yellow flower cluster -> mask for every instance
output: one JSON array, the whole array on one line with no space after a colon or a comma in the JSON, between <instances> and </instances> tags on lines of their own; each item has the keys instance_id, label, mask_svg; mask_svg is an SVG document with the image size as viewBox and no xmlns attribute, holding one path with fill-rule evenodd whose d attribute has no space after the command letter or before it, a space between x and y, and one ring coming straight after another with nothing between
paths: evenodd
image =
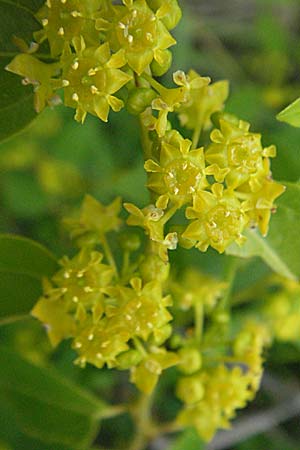
<instances>
[{"instance_id":1,"label":"yellow flower cluster","mask_svg":"<svg viewBox=\"0 0 300 450\"><path fill-rule=\"evenodd\" d=\"M262 310L262 312L271 331L275 338L281 341L288 341L292 342L299 341L300 337L300 286L298 281L295 281L281 278L279 281L279 287L276 292L267 296L265 304Z\"/></svg>"},{"instance_id":2,"label":"yellow flower cluster","mask_svg":"<svg viewBox=\"0 0 300 450\"><path fill-rule=\"evenodd\" d=\"M161 347L172 331L170 324L172 317L168 309L172 304L170 296L163 294L163 283L165 279L165 268L161 266L161 276L150 279L144 266L151 262L151 257L141 262L139 271L130 271L121 278L118 274L111 252L106 254L107 263L102 253L95 249L96 245L101 244L105 253L108 246L106 234L119 229L120 223L118 215L120 208L119 199L106 207L91 197L87 196L77 217L65 221L81 247L80 252L71 259L64 257L60 262L61 268L53 277L51 282L45 281L43 295L32 310L32 314L45 324L51 343L56 347L63 339L72 338L72 346L79 355L76 362L82 366L89 362L99 368L105 366L132 370L131 379L138 387L146 392L150 392L154 387L162 370L177 363L178 359L177 355ZM145 378L145 372L150 373Z\"/></svg>"},{"instance_id":3,"label":"yellow flower cluster","mask_svg":"<svg viewBox=\"0 0 300 450\"><path fill-rule=\"evenodd\" d=\"M110 107L114 111L119 111L124 105L123 100L115 95L124 86L134 79L134 74L140 75L151 66L161 74L167 71L171 63L171 54L168 48L176 43L169 30L175 27L182 14L176 0L160 1L132 0L124 0L122 5L115 5L112 0L47 0L36 16L43 28L34 34L38 44L48 40L54 63L46 63L29 54L19 54L6 68L23 77L24 84L33 84L35 94L35 108L39 112L48 104L56 104L61 101L59 93L62 89L65 105L76 109L75 119L83 123L88 112L97 116L103 121L107 121Z\"/></svg>"},{"instance_id":4,"label":"yellow flower cluster","mask_svg":"<svg viewBox=\"0 0 300 450\"><path fill-rule=\"evenodd\" d=\"M178 246L206 251L210 246L221 254L234 242L242 246L245 239L243 233L249 227L258 227L262 234L266 234L276 198L284 192L284 186L272 180L269 160L276 155L275 146L262 146L260 134L250 132L250 124L222 111L228 95L227 81L214 82L192 70L187 73L179 70L173 74L174 87L167 88L152 77L164 74L172 62L170 47L176 43L170 32L180 20L181 11L176 0L48 0L36 15L43 28L34 35L38 43L48 40L52 62L47 63L30 53L23 53L15 57L6 69L23 76L23 84L32 84L35 92L35 109L40 112L47 104L58 104L62 91L64 103L76 110L75 119L83 123L88 112L107 122L110 109L117 112L125 105L130 114L139 115L148 188L151 193L151 203L143 207L126 202L127 225L141 227L149 239L138 253L141 243L137 235L129 233L120 217L121 199L117 199L106 207L87 195L78 214L64 221L80 250L73 258L63 257L61 267L51 280L44 283L44 292L31 313L45 324L52 345L58 345L63 339L70 338L78 357L76 362L83 367L89 362L99 368L105 366L130 371L130 381L147 394L151 393L163 371L172 366L177 366L178 381L176 392L183 405L177 419L179 425L194 426L205 440L211 439L218 428L227 428L237 409L244 407L258 389L262 373L264 347L269 344L271 334L286 340L299 338L299 285L289 284L273 296L263 312L267 325L243 320L238 331L231 324L229 290L226 281L217 281L190 268L179 281L169 275L168 251ZM172 127L174 116L187 131L189 138ZM201 132L212 129L201 146ZM174 295L174 305L166 288ZM111 241L116 254L110 247Z\"/></svg>"},{"instance_id":5,"label":"yellow flower cluster","mask_svg":"<svg viewBox=\"0 0 300 450\"><path fill-rule=\"evenodd\" d=\"M275 156L275 146L262 148L260 135L250 132L248 123L230 118L230 120L224 117L219 120L219 128L215 128L211 133L211 143L207 147L193 148L192 142L174 130L165 131L164 136L153 141L151 151L152 157L147 159L144 166L148 174L147 186L153 192L156 203L150 207L156 214L150 218L151 226L132 218L138 216L136 207L127 205L126 209L130 212L129 224L142 226L148 233L152 241L162 244L169 236L164 236L163 228L167 221L180 209L184 208L187 221L175 230L180 245L187 248L195 247L202 251L206 251L209 245L222 254L233 241L241 245L246 240L242 232L248 227L258 227L263 235L267 233L271 212L275 210L274 201L284 190L284 186L272 180L271 175L269 157ZM161 120L158 114L157 123ZM147 206L143 211L149 211Z\"/></svg>"}]
</instances>

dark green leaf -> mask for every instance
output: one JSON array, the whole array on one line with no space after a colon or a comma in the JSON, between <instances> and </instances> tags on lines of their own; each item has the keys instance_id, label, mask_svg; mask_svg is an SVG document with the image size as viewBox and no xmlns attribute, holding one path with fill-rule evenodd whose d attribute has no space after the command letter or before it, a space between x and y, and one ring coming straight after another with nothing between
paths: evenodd
<instances>
[{"instance_id":1,"label":"dark green leaf","mask_svg":"<svg viewBox=\"0 0 300 450\"><path fill-rule=\"evenodd\" d=\"M57 262L50 252L39 244L26 238L10 235L0 235L0 289L1 293L0 302L0 323L7 321L24 314L28 314L42 292L41 281L43 277L50 276L57 270Z\"/></svg>"},{"instance_id":2,"label":"dark green leaf","mask_svg":"<svg viewBox=\"0 0 300 450\"><path fill-rule=\"evenodd\" d=\"M249 230L245 233L247 237L246 243L240 248L235 244L230 246L226 253L246 258L254 256L259 256L276 272L285 277L292 279L300 278L300 241L299 237L300 209L300 184L296 183L284 183L287 188L286 192L276 201L278 207L275 215L271 218L270 229L266 238L262 237L257 231Z\"/></svg>"},{"instance_id":3,"label":"dark green leaf","mask_svg":"<svg viewBox=\"0 0 300 450\"><path fill-rule=\"evenodd\" d=\"M58 373L51 369L38 367L24 360L13 352L3 347L0 350L0 392L16 417L16 422L21 431L27 435L47 443L51 443L53 449L65 445L72 449L85 450L89 447L97 432L100 419L105 407L104 403L68 380L61 377Z\"/></svg>"},{"instance_id":4,"label":"dark green leaf","mask_svg":"<svg viewBox=\"0 0 300 450\"><path fill-rule=\"evenodd\" d=\"M0 0L0 141L14 134L22 129L34 119L36 115L33 105L33 99L32 86L22 86L20 77L10 73L5 70L6 66L19 51L13 41L14 36L23 39L29 44L32 40L32 33L41 27L33 15L40 7L44 3L43 0L24 0L20 1L10 0Z\"/></svg>"}]
</instances>

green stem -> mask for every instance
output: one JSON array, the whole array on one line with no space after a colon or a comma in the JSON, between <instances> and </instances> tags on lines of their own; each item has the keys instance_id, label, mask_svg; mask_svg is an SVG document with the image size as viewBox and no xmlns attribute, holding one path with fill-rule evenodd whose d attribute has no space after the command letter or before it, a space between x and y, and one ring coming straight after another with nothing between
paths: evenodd
<instances>
[{"instance_id":1,"label":"green stem","mask_svg":"<svg viewBox=\"0 0 300 450\"><path fill-rule=\"evenodd\" d=\"M227 288L223 297L220 301L217 310L219 312L224 311L228 311L230 308L230 303L233 286L233 284L237 270L238 266L238 258L232 257L230 257L230 259L227 265L226 265L224 277L224 281L227 282Z\"/></svg>"},{"instance_id":2,"label":"green stem","mask_svg":"<svg viewBox=\"0 0 300 450\"><path fill-rule=\"evenodd\" d=\"M160 220L160 222L164 225L170 220L179 208L178 209L178 205L173 205L163 216Z\"/></svg>"},{"instance_id":3,"label":"green stem","mask_svg":"<svg viewBox=\"0 0 300 450\"><path fill-rule=\"evenodd\" d=\"M101 419L107 419L115 417L122 414L126 412L128 412L128 405L119 404L121 405L117 405L109 406L100 413L98 418Z\"/></svg>"},{"instance_id":4,"label":"green stem","mask_svg":"<svg viewBox=\"0 0 300 450\"><path fill-rule=\"evenodd\" d=\"M20 314L22 315L17 315L4 317L0 319L0 326L10 324L19 321L28 320L34 318L29 314Z\"/></svg>"},{"instance_id":5,"label":"green stem","mask_svg":"<svg viewBox=\"0 0 300 450\"><path fill-rule=\"evenodd\" d=\"M133 338L134 344L137 350L145 357L149 356L148 355L147 351L146 350L141 342L138 337L134 336Z\"/></svg>"},{"instance_id":6,"label":"green stem","mask_svg":"<svg viewBox=\"0 0 300 450\"><path fill-rule=\"evenodd\" d=\"M166 88L165 88L150 75L146 73L143 73L142 78L144 78L149 83L151 87L157 91L160 95L162 94L163 90L166 90Z\"/></svg>"},{"instance_id":7,"label":"green stem","mask_svg":"<svg viewBox=\"0 0 300 450\"><path fill-rule=\"evenodd\" d=\"M152 158L152 143L149 137L149 133L147 129L143 124L141 116L140 117L140 122L141 136L141 140L143 151L144 159L145 161Z\"/></svg>"},{"instance_id":8,"label":"green stem","mask_svg":"<svg viewBox=\"0 0 300 450\"><path fill-rule=\"evenodd\" d=\"M119 277L118 272L117 266L112 252L108 242L105 236L103 236L101 242L106 258L108 262L114 270L117 278Z\"/></svg>"},{"instance_id":9,"label":"green stem","mask_svg":"<svg viewBox=\"0 0 300 450\"><path fill-rule=\"evenodd\" d=\"M194 130L192 138L192 149L196 149L198 146L199 141L201 134L203 126L203 111L200 111L200 113L198 116L197 120L197 124Z\"/></svg>"},{"instance_id":10,"label":"green stem","mask_svg":"<svg viewBox=\"0 0 300 450\"><path fill-rule=\"evenodd\" d=\"M128 450L143 450L151 439L153 438L153 425L151 417L151 411L153 396L151 395L142 394L139 402L137 406L133 411L133 416L135 420L136 430L136 434Z\"/></svg>"},{"instance_id":11,"label":"green stem","mask_svg":"<svg viewBox=\"0 0 300 450\"><path fill-rule=\"evenodd\" d=\"M194 331L195 329L195 337L197 344L200 344L202 339L203 327L203 306L202 302L199 301L195 303L194 308L195 326Z\"/></svg>"}]
</instances>

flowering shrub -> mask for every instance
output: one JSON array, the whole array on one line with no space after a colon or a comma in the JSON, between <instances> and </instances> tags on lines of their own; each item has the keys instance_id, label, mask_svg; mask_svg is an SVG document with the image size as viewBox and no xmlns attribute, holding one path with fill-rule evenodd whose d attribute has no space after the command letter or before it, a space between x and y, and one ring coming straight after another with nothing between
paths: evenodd
<instances>
[{"instance_id":1,"label":"flowering shrub","mask_svg":"<svg viewBox=\"0 0 300 450\"><path fill-rule=\"evenodd\" d=\"M173 87L167 87L156 79L168 71L172 61L171 47L177 43L171 33L181 18L181 10L176 0L123 0L120 4L109 0L47 0L35 15L42 28L34 33L35 46L13 58L5 69L22 77L23 85L33 85L36 112L62 102L75 110L75 119L83 124L88 113L107 123L111 109L117 113L123 108L138 118L150 203L141 206L116 199L106 206L87 194L78 212L63 221L78 249L72 257L63 256L56 272L43 280L43 292L30 313L44 324L52 345L56 346L67 338L76 355L74 364L129 371L129 379L141 393L140 409L142 418L136 417L136 435L129 449L142 450L155 435L193 426L203 440L210 441L219 428L228 428L237 411L254 398L263 372L264 352L274 339L287 340L299 339L299 282L280 278L276 292L266 295L266 303L256 315L246 314L236 324L232 316L231 285L236 263L233 257L228 277L220 280L203 273L191 265L178 274L171 255L179 247L205 252L211 248L220 253L240 253L249 243L250 232L262 239L268 232L271 214L276 212L276 201L286 189L284 185L273 180L270 165L277 152L274 145L263 147L260 134L249 129L251 124L223 111L229 93L227 81L212 82L192 69L187 74L178 69L173 75ZM160 428L150 415L150 400L160 379L168 368L173 368L175 375L172 390L180 405L174 419ZM46 42L49 46L51 58L46 63L36 50ZM131 403L122 409L132 410Z\"/></svg>"}]
</instances>

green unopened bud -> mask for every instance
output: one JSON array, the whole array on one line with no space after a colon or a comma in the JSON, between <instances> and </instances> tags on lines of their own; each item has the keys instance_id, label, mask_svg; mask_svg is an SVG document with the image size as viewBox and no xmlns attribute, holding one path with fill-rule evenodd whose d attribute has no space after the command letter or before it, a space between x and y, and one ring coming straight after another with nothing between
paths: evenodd
<instances>
[{"instance_id":1,"label":"green unopened bud","mask_svg":"<svg viewBox=\"0 0 300 450\"><path fill-rule=\"evenodd\" d=\"M135 88L130 91L126 104L126 107L129 113L135 115L141 114L146 108L150 106L153 100L157 95L153 89L149 88L141 87L139 88Z\"/></svg>"},{"instance_id":2,"label":"green unopened bud","mask_svg":"<svg viewBox=\"0 0 300 450\"><path fill-rule=\"evenodd\" d=\"M119 357L118 355L117 362L118 368L122 370L127 370L139 364L142 359L142 355L136 350L132 349L122 353Z\"/></svg>"},{"instance_id":3,"label":"green unopened bud","mask_svg":"<svg viewBox=\"0 0 300 450\"><path fill-rule=\"evenodd\" d=\"M177 385L176 391L176 395L185 403L191 404L199 402L203 397L205 391L201 379L197 376L191 376L189 377L184 377L180 379Z\"/></svg>"},{"instance_id":4,"label":"green unopened bud","mask_svg":"<svg viewBox=\"0 0 300 450\"><path fill-rule=\"evenodd\" d=\"M164 75L169 69L171 65L172 61L172 55L171 51L167 50L163 50L163 57L159 63L155 60L153 60L150 66L153 75L158 77Z\"/></svg>"},{"instance_id":5,"label":"green unopened bud","mask_svg":"<svg viewBox=\"0 0 300 450\"><path fill-rule=\"evenodd\" d=\"M202 364L202 357L199 351L195 348L183 348L179 350L178 354L180 358L180 362L178 366L177 366L180 371L186 374L192 374L196 372L201 368Z\"/></svg>"},{"instance_id":6,"label":"green unopened bud","mask_svg":"<svg viewBox=\"0 0 300 450\"><path fill-rule=\"evenodd\" d=\"M238 126L239 122L239 119L235 116L232 114L218 111L214 113L213 113L211 117L211 120L214 126L218 128L220 128L220 120L223 119L232 124L236 126Z\"/></svg>"},{"instance_id":7,"label":"green unopened bud","mask_svg":"<svg viewBox=\"0 0 300 450\"><path fill-rule=\"evenodd\" d=\"M123 250L126 251L132 252L136 251L140 247L141 243L140 237L136 233L130 232L127 229L126 232L124 232L120 235L119 240L120 245Z\"/></svg>"},{"instance_id":8,"label":"green unopened bud","mask_svg":"<svg viewBox=\"0 0 300 450\"><path fill-rule=\"evenodd\" d=\"M139 269L144 282L148 282L154 280L158 280L156 281L162 282L166 281L169 275L170 265L162 260L159 256L154 254L149 254L151 255L147 255L140 265Z\"/></svg>"}]
</instances>

